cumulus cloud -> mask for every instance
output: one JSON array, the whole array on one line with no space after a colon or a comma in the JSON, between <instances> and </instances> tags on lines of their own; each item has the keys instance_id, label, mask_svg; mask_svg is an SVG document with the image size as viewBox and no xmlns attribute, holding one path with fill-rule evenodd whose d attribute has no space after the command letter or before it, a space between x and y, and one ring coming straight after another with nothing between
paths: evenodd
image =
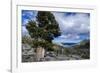
<instances>
[{"instance_id":1,"label":"cumulus cloud","mask_svg":"<svg viewBox=\"0 0 100 73\"><path fill-rule=\"evenodd\" d=\"M78 35L74 34L68 34L66 35L62 35L58 37L60 38L67 39L71 39L69 38L74 39L79 39L80 37ZM73 36L74 36L74 37L73 38Z\"/></svg>"},{"instance_id":2,"label":"cumulus cloud","mask_svg":"<svg viewBox=\"0 0 100 73\"><path fill-rule=\"evenodd\" d=\"M61 39L62 39L62 38L66 40L70 40L68 39L73 40L78 40L82 39L82 36L84 36L79 34L85 34L85 35L89 34L90 30L90 18L89 13L71 13L67 12L69 13L65 12L67 13L53 12L53 16L54 15L56 20L59 24L60 30L62 34L62 35L57 38ZM88 36L83 37L85 38L86 37L87 39Z\"/></svg>"},{"instance_id":3,"label":"cumulus cloud","mask_svg":"<svg viewBox=\"0 0 100 73\"><path fill-rule=\"evenodd\" d=\"M77 13L73 15L74 14L70 15L72 14L66 16L65 13L53 13L58 23L59 23L60 29L63 34L74 33L80 34L81 33L88 33L89 31L90 21L89 17L87 13Z\"/></svg>"}]
</instances>

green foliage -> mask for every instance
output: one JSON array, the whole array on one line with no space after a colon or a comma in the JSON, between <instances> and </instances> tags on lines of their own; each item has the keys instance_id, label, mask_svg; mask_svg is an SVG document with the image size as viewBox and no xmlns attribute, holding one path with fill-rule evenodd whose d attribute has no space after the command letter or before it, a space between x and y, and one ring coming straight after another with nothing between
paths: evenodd
<instances>
[{"instance_id":1,"label":"green foliage","mask_svg":"<svg viewBox=\"0 0 100 73\"><path fill-rule=\"evenodd\" d=\"M55 18L51 12L38 11L37 18L36 16L36 21L29 21L26 27L27 31L28 29L29 35L32 37L30 38L34 38L33 42L33 46L36 47L40 46L46 48L48 50L53 50L52 45L53 45L52 42L53 38L59 36L60 35L58 23L56 22Z\"/></svg>"},{"instance_id":2,"label":"green foliage","mask_svg":"<svg viewBox=\"0 0 100 73\"><path fill-rule=\"evenodd\" d=\"M22 37L22 42L23 44L27 44L32 45L32 38L30 36L26 35L25 35L23 36Z\"/></svg>"},{"instance_id":3,"label":"green foliage","mask_svg":"<svg viewBox=\"0 0 100 73\"><path fill-rule=\"evenodd\" d=\"M41 41L37 40L34 40L33 43L33 47L37 47L36 48L40 46L43 47L48 51L53 51L53 47L52 49L53 45L53 44L49 42L44 40L39 40Z\"/></svg>"},{"instance_id":4,"label":"green foliage","mask_svg":"<svg viewBox=\"0 0 100 73\"><path fill-rule=\"evenodd\" d=\"M51 12L47 12L46 10L46 12L42 11L39 11L37 15L37 22L40 22L38 23L39 27L46 27L44 26L49 25L56 24L54 25L58 24L55 20L55 18Z\"/></svg>"},{"instance_id":5,"label":"green foliage","mask_svg":"<svg viewBox=\"0 0 100 73\"><path fill-rule=\"evenodd\" d=\"M38 27L37 27L35 22L33 21L29 21L26 27L27 31L28 29L29 34L32 38L35 37L33 38L37 38L38 34Z\"/></svg>"}]
</instances>

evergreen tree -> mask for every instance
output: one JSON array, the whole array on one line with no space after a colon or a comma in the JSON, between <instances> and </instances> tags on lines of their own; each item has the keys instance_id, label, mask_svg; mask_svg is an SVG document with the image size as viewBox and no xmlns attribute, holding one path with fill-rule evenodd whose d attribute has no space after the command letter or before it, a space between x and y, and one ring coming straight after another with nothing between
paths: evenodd
<instances>
[{"instance_id":1,"label":"evergreen tree","mask_svg":"<svg viewBox=\"0 0 100 73\"><path fill-rule=\"evenodd\" d=\"M55 19L55 18L51 12L39 11L38 12L36 17L36 21L29 21L27 26L26 27L29 33L30 37L31 35L31 38L35 39L33 41L33 47L37 47L40 46L45 48L48 49L52 48L52 44L53 46L52 42L53 38L59 36L60 34L59 26Z\"/></svg>"}]
</instances>

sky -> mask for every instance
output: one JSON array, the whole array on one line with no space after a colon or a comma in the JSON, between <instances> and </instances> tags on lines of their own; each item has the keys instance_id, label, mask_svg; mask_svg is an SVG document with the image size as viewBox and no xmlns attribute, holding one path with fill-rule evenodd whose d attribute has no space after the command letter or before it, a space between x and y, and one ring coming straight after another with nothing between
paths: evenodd
<instances>
[{"instance_id":1,"label":"sky","mask_svg":"<svg viewBox=\"0 0 100 73\"><path fill-rule=\"evenodd\" d=\"M85 13L71 12L51 12L54 16L59 25L60 30L61 32L61 36L59 36L55 38L53 38L55 39L51 41L54 43L62 43L62 42L66 43L70 42L68 43L77 43L85 39L89 39L90 35L90 15L89 13ZM29 20L33 20L36 21L36 19L37 11L31 10L22 10L22 34L24 34L28 33L28 32L25 27L25 24L26 26Z\"/></svg>"}]
</instances>

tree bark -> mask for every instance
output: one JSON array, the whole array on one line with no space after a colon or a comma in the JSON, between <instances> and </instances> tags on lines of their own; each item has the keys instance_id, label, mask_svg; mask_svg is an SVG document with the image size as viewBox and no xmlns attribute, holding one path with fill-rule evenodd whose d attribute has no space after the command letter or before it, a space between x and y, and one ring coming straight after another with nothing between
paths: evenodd
<instances>
[{"instance_id":1,"label":"tree bark","mask_svg":"<svg viewBox=\"0 0 100 73\"><path fill-rule=\"evenodd\" d=\"M36 60L39 61L42 59L44 59L45 51L46 50L42 47L38 47L36 50Z\"/></svg>"}]
</instances>

